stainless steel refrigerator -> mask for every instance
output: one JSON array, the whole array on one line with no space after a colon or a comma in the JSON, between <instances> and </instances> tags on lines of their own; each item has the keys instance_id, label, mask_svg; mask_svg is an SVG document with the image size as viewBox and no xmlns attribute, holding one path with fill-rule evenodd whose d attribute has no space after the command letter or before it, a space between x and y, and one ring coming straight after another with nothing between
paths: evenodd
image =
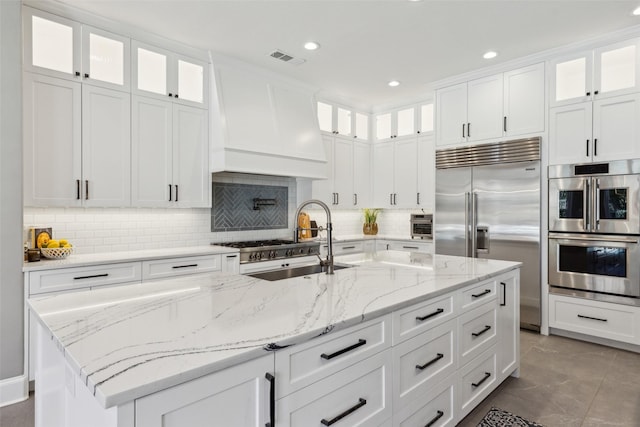
<instances>
[{"instance_id":1,"label":"stainless steel refrigerator","mask_svg":"<svg viewBox=\"0 0 640 427\"><path fill-rule=\"evenodd\" d=\"M540 302L541 292L540 269L540 138L531 138L498 143L471 146L436 151L436 205L434 223L435 253L442 254L523 262L520 279L521 293L520 312L521 328L540 331Z\"/></svg>"}]
</instances>

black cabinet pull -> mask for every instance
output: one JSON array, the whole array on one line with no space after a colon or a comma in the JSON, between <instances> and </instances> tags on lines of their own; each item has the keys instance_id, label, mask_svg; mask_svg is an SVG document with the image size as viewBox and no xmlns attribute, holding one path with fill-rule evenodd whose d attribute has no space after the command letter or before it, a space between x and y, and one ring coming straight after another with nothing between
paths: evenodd
<instances>
[{"instance_id":1,"label":"black cabinet pull","mask_svg":"<svg viewBox=\"0 0 640 427\"><path fill-rule=\"evenodd\" d=\"M169 201L172 201L172 185L170 184L168 185L169 189Z\"/></svg>"},{"instance_id":2,"label":"black cabinet pull","mask_svg":"<svg viewBox=\"0 0 640 427\"><path fill-rule=\"evenodd\" d=\"M419 206L420 202L420 194L418 191L417 196L417 203Z\"/></svg>"},{"instance_id":3,"label":"black cabinet pull","mask_svg":"<svg viewBox=\"0 0 640 427\"><path fill-rule=\"evenodd\" d=\"M81 197L80 190L81 192L80 185L80 181L78 178L76 181L77 199L78 200L82 199L81 198Z\"/></svg>"},{"instance_id":4,"label":"black cabinet pull","mask_svg":"<svg viewBox=\"0 0 640 427\"><path fill-rule=\"evenodd\" d=\"M178 185L175 185L175 201L178 202Z\"/></svg>"},{"instance_id":5,"label":"black cabinet pull","mask_svg":"<svg viewBox=\"0 0 640 427\"><path fill-rule=\"evenodd\" d=\"M393 205L393 193L390 193L390 205Z\"/></svg>"},{"instance_id":6,"label":"black cabinet pull","mask_svg":"<svg viewBox=\"0 0 640 427\"><path fill-rule=\"evenodd\" d=\"M173 97L173 94L172 93L168 93L169 98L170 97Z\"/></svg>"},{"instance_id":7,"label":"black cabinet pull","mask_svg":"<svg viewBox=\"0 0 640 427\"><path fill-rule=\"evenodd\" d=\"M444 309L440 308L437 309L437 310L431 313L424 316L417 316L416 319L418 321L423 321L430 318L438 315L444 312Z\"/></svg>"},{"instance_id":8,"label":"black cabinet pull","mask_svg":"<svg viewBox=\"0 0 640 427\"><path fill-rule=\"evenodd\" d=\"M328 360L341 355L345 353L353 350L361 346L365 345L367 341L363 339L359 339L357 343L328 355L325 353L321 354L321 358Z\"/></svg>"},{"instance_id":9,"label":"black cabinet pull","mask_svg":"<svg viewBox=\"0 0 640 427\"><path fill-rule=\"evenodd\" d=\"M599 91L597 89L595 92L594 90L594 95L598 95Z\"/></svg>"},{"instance_id":10,"label":"black cabinet pull","mask_svg":"<svg viewBox=\"0 0 640 427\"><path fill-rule=\"evenodd\" d=\"M73 280L80 280L87 279L104 277L108 277L109 275L108 273L105 273L101 274L85 276L82 276L74 277Z\"/></svg>"},{"instance_id":11,"label":"black cabinet pull","mask_svg":"<svg viewBox=\"0 0 640 427\"><path fill-rule=\"evenodd\" d=\"M597 138L594 138L594 148L593 150L594 156L597 156L597 140L598 142Z\"/></svg>"},{"instance_id":12,"label":"black cabinet pull","mask_svg":"<svg viewBox=\"0 0 640 427\"><path fill-rule=\"evenodd\" d=\"M270 385L269 408L269 422L265 424L265 427L275 427L275 376L270 373L266 373L265 377L269 381Z\"/></svg>"},{"instance_id":13,"label":"black cabinet pull","mask_svg":"<svg viewBox=\"0 0 640 427\"><path fill-rule=\"evenodd\" d=\"M467 123L467 137L470 137L470 123Z\"/></svg>"},{"instance_id":14,"label":"black cabinet pull","mask_svg":"<svg viewBox=\"0 0 640 427\"><path fill-rule=\"evenodd\" d=\"M430 427L434 425L444 414L444 412L439 410L437 411L437 415L424 426L426 427Z\"/></svg>"},{"instance_id":15,"label":"black cabinet pull","mask_svg":"<svg viewBox=\"0 0 640 427\"><path fill-rule=\"evenodd\" d=\"M590 96L591 94L591 92L586 92L586 96Z\"/></svg>"},{"instance_id":16,"label":"black cabinet pull","mask_svg":"<svg viewBox=\"0 0 640 427\"><path fill-rule=\"evenodd\" d=\"M76 71L75 74L76 77L78 77L82 74L78 71Z\"/></svg>"},{"instance_id":17,"label":"black cabinet pull","mask_svg":"<svg viewBox=\"0 0 640 427\"><path fill-rule=\"evenodd\" d=\"M413 246L403 246L403 249L410 249L419 250L419 247Z\"/></svg>"},{"instance_id":18,"label":"black cabinet pull","mask_svg":"<svg viewBox=\"0 0 640 427\"><path fill-rule=\"evenodd\" d=\"M89 74L87 73L85 73L84 76L84 78L89 78Z\"/></svg>"},{"instance_id":19,"label":"black cabinet pull","mask_svg":"<svg viewBox=\"0 0 640 427\"><path fill-rule=\"evenodd\" d=\"M489 372L485 372L485 376L481 380L476 383L475 383L470 384L474 387L478 387L488 379L491 375Z\"/></svg>"},{"instance_id":20,"label":"black cabinet pull","mask_svg":"<svg viewBox=\"0 0 640 427\"><path fill-rule=\"evenodd\" d=\"M608 321L607 319L599 318L578 314L577 317L587 319L599 321L603 322L607 322Z\"/></svg>"},{"instance_id":21,"label":"black cabinet pull","mask_svg":"<svg viewBox=\"0 0 640 427\"><path fill-rule=\"evenodd\" d=\"M186 265L172 266L172 269L188 268L192 267L196 267L199 265L197 264L188 264L190 265Z\"/></svg>"},{"instance_id":22,"label":"black cabinet pull","mask_svg":"<svg viewBox=\"0 0 640 427\"><path fill-rule=\"evenodd\" d=\"M358 403L344 412L338 415L330 420L322 419L321 424L326 426L330 426L351 414L360 408L366 405L367 401L363 398L359 398L359 403Z\"/></svg>"},{"instance_id":23,"label":"black cabinet pull","mask_svg":"<svg viewBox=\"0 0 640 427\"><path fill-rule=\"evenodd\" d=\"M587 139L586 142L586 155L588 158L589 154L589 139Z\"/></svg>"},{"instance_id":24,"label":"black cabinet pull","mask_svg":"<svg viewBox=\"0 0 640 427\"><path fill-rule=\"evenodd\" d=\"M503 295L503 302L500 303L500 306L506 306L506 283L504 282L500 282L501 287L502 285Z\"/></svg>"},{"instance_id":25,"label":"black cabinet pull","mask_svg":"<svg viewBox=\"0 0 640 427\"><path fill-rule=\"evenodd\" d=\"M353 246L345 246L341 249L345 250L350 249L354 249L357 247Z\"/></svg>"},{"instance_id":26,"label":"black cabinet pull","mask_svg":"<svg viewBox=\"0 0 640 427\"><path fill-rule=\"evenodd\" d=\"M87 180L85 180L85 200L89 200L89 181Z\"/></svg>"},{"instance_id":27,"label":"black cabinet pull","mask_svg":"<svg viewBox=\"0 0 640 427\"><path fill-rule=\"evenodd\" d=\"M506 134L507 130L507 118L508 117L504 116L503 121L503 130Z\"/></svg>"},{"instance_id":28,"label":"black cabinet pull","mask_svg":"<svg viewBox=\"0 0 640 427\"><path fill-rule=\"evenodd\" d=\"M472 294L473 299L474 298L478 298L490 293L492 291L489 289L485 289L484 291L478 294Z\"/></svg>"},{"instance_id":29,"label":"black cabinet pull","mask_svg":"<svg viewBox=\"0 0 640 427\"><path fill-rule=\"evenodd\" d=\"M465 128L466 124L463 123L462 128L462 138L465 138Z\"/></svg>"},{"instance_id":30,"label":"black cabinet pull","mask_svg":"<svg viewBox=\"0 0 640 427\"><path fill-rule=\"evenodd\" d=\"M176 98L180 97L179 96L177 93L173 96Z\"/></svg>"},{"instance_id":31,"label":"black cabinet pull","mask_svg":"<svg viewBox=\"0 0 640 427\"><path fill-rule=\"evenodd\" d=\"M484 329L479 332L475 333L477 332L472 333L473 338L474 337L478 337L482 335L491 329L491 327L490 325L486 325Z\"/></svg>"},{"instance_id":32,"label":"black cabinet pull","mask_svg":"<svg viewBox=\"0 0 640 427\"><path fill-rule=\"evenodd\" d=\"M441 353L437 353L437 356L431 360L427 362L423 365L416 365L416 369L420 370L424 370L425 369L431 365L435 363L439 360L443 358L445 356Z\"/></svg>"},{"instance_id":33,"label":"black cabinet pull","mask_svg":"<svg viewBox=\"0 0 640 427\"><path fill-rule=\"evenodd\" d=\"M336 204L339 204L339 193L336 193Z\"/></svg>"},{"instance_id":34,"label":"black cabinet pull","mask_svg":"<svg viewBox=\"0 0 640 427\"><path fill-rule=\"evenodd\" d=\"M396 196L397 198L397 193L394 193L393 196L393 204L396 205L397 205Z\"/></svg>"},{"instance_id":35,"label":"black cabinet pull","mask_svg":"<svg viewBox=\"0 0 640 427\"><path fill-rule=\"evenodd\" d=\"M228 255L225 257L230 258L235 258L238 256L236 255Z\"/></svg>"}]
</instances>

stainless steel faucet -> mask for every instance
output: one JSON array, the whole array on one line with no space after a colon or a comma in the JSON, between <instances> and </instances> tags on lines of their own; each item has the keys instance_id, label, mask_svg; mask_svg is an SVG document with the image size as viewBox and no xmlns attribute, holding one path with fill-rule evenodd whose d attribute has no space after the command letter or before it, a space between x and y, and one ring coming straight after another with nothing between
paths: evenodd
<instances>
[{"instance_id":1,"label":"stainless steel faucet","mask_svg":"<svg viewBox=\"0 0 640 427\"><path fill-rule=\"evenodd\" d=\"M300 204L294 217L296 224L294 231L294 240L297 244L299 240L298 235L301 230L311 230L316 228L300 228L298 221L299 216L303 208L311 204L316 204L322 207L325 211L327 219L326 229L327 231L327 259L320 263L328 268L326 274L334 274L334 263L332 241L332 230L331 213L329 207L322 201L314 199L310 199ZM317 230L322 230L322 227L318 227Z\"/></svg>"}]
</instances>

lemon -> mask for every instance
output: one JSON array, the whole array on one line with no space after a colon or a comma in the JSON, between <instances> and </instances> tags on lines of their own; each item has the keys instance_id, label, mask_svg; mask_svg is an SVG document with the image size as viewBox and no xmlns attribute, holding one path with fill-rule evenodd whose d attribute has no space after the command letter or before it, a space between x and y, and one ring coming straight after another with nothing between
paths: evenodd
<instances>
[{"instance_id":1,"label":"lemon","mask_svg":"<svg viewBox=\"0 0 640 427\"><path fill-rule=\"evenodd\" d=\"M59 243L61 247L64 247L70 243L65 239L59 239Z\"/></svg>"},{"instance_id":2,"label":"lemon","mask_svg":"<svg viewBox=\"0 0 640 427\"><path fill-rule=\"evenodd\" d=\"M50 238L49 234L45 232L43 232L38 235L36 244L37 248L45 247L46 249L48 241L49 243Z\"/></svg>"},{"instance_id":3,"label":"lemon","mask_svg":"<svg viewBox=\"0 0 640 427\"><path fill-rule=\"evenodd\" d=\"M67 243L67 244L61 246L64 248L68 248L72 247L71 245Z\"/></svg>"},{"instance_id":4,"label":"lemon","mask_svg":"<svg viewBox=\"0 0 640 427\"><path fill-rule=\"evenodd\" d=\"M47 244L46 248L58 248L61 246L59 241L57 240L49 240L48 244Z\"/></svg>"}]
</instances>

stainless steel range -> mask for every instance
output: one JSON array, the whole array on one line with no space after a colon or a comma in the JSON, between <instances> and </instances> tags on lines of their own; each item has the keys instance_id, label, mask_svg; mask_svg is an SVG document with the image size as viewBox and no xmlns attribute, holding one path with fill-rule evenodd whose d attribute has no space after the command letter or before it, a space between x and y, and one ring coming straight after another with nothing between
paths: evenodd
<instances>
[{"instance_id":1,"label":"stainless steel range","mask_svg":"<svg viewBox=\"0 0 640 427\"><path fill-rule=\"evenodd\" d=\"M245 264L276 260L280 260L287 259L320 255L320 243L316 241L310 242L294 242L290 240L277 240L249 241L218 243L211 243L215 245L236 248L240 249L240 265Z\"/></svg>"}]
</instances>

